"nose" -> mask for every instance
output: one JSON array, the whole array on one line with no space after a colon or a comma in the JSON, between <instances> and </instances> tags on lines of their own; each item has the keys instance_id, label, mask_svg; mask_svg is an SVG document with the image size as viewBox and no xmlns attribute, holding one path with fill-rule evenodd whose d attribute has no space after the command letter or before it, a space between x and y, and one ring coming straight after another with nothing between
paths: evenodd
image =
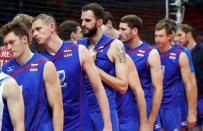
<instances>
[{"instance_id":1,"label":"nose","mask_svg":"<svg viewBox=\"0 0 203 131\"><path fill-rule=\"evenodd\" d=\"M86 24L86 23L83 19L81 25L83 28Z\"/></svg>"},{"instance_id":2,"label":"nose","mask_svg":"<svg viewBox=\"0 0 203 131\"><path fill-rule=\"evenodd\" d=\"M7 44L7 48L10 52L11 51L12 45L11 44Z\"/></svg>"}]
</instances>

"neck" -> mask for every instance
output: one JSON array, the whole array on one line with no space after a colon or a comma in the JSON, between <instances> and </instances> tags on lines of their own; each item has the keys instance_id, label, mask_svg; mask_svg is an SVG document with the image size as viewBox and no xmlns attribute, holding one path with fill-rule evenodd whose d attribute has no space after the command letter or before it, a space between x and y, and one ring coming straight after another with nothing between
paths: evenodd
<instances>
[{"instance_id":1,"label":"neck","mask_svg":"<svg viewBox=\"0 0 203 131\"><path fill-rule=\"evenodd\" d=\"M167 52L172 46L173 45L169 42L170 43L163 45L165 46L160 46L160 51L163 52Z\"/></svg>"},{"instance_id":2,"label":"neck","mask_svg":"<svg viewBox=\"0 0 203 131\"><path fill-rule=\"evenodd\" d=\"M188 43L187 48L189 48L191 50L195 47L197 43L196 43L194 39L192 39L189 41L189 45Z\"/></svg>"},{"instance_id":3,"label":"neck","mask_svg":"<svg viewBox=\"0 0 203 131\"><path fill-rule=\"evenodd\" d=\"M98 29L95 35L91 37L89 37L89 44L92 45L96 45L99 41L101 38L103 34L103 31L102 33L101 29L98 28Z\"/></svg>"},{"instance_id":4,"label":"neck","mask_svg":"<svg viewBox=\"0 0 203 131\"><path fill-rule=\"evenodd\" d=\"M32 58L34 54L33 54L28 46L27 46L23 54L24 55L19 56L21 57L16 58L16 60L20 65L24 65L26 63Z\"/></svg>"},{"instance_id":5,"label":"neck","mask_svg":"<svg viewBox=\"0 0 203 131\"><path fill-rule=\"evenodd\" d=\"M128 42L126 43L128 43L128 47L131 48L135 48L139 46L139 44L140 46L142 42L141 41L139 37L138 36L133 38Z\"/></svg>"},{"instance_id":6,"label":"neck","mask_svg":"<svg viewBox=\"0 0 203 131\"><path fill-rule=\"evenodd\" d=\"M49 39L47 43L45 43L45 47L46 49L49 53L54 55L60 48L61 47L63 42L59 37L57 34L53 34L50 39Z\"/></svg>"}]
</instances>

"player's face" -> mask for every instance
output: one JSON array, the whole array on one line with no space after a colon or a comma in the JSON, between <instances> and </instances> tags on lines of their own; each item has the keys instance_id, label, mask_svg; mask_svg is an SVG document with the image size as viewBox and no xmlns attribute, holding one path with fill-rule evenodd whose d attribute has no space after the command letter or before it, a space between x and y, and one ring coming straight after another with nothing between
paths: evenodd
<instances>
[{"instance_id":1,"label":"player's face","mask_svg":"<svg viewBox=\"0 0 203 131\"><path fill-rule=\"evenodd\" d=\"M20 38L19 36L15 35L15 33L11 32L9 33L8 34L4 36L4 44L8 46L7 47L11 54L11 57L15 58L19 58L23 54L25 50L25 46L28 45L28 41L27 36L24 36Z\"/></svg>"},{"instance_id":2,"label":"player's face","mask_svg":"<svg viewBox=\"0 0 203 131\"><path fill-rule=\"evenodd\" d=\"M95 35L97 31L97 21L96 17L95 17L93 12L90 10L86 11L82 11L81 17L82 25L81 23L82 28L82 32L85 37L91 37Z\"/></svg>"},{"instance_id":3,"label":"player's face","mask_svg":"<svg viewBox=\"0 0 203 131\"><path fill-rule=\"evenodd\" d=\"M187 46L189 42L189 39L186 33L180 29L179 28L176 32L176 41L180 44L184 46Z\"/></svg>"},{"instance_id":4,"label":"player's face","mask_svg":"<svg viewBox=\"0 0 203 131\"><path fill-rule=\"evenodd\" d=\"M52 33L51 24L47 23L46 24L43 20L39 19L37 20L34 22L33 21L32 28L32 37L38 42L36 43L42 44L46 44L50 38Z\"/></svg>"},{"instance_id":5,"label":"player's face","mask_svg":"<svg viewBox=\"0 0 203 131\"><path fill-rule=\"evenodd\" d=\"M170 44L172 37L172 35L168 34L167 33L165 29L160 29L162 30L156 30L155 33L155 41L157 45L161 48L162 48L168 45L169 44Z\"/></svg>"},{"instance_id":6,"label":"player's face","mask_svg":"<svg viewBox=\"0 0 203 131\"><path fill-rule=\"evenodd\" d=\"M129 27L127 23L120 23L119 26L119 30L120 40L123 42L127 42L131 40L132 36L132 31L130 27Z\"/></svg>"}]
</instances>

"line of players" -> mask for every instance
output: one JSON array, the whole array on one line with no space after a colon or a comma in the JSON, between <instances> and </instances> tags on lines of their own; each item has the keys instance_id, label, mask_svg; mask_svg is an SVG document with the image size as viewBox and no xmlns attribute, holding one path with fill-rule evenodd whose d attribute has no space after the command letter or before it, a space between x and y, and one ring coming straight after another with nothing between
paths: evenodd
<instances>
[{"instance_id":1,"label":"line of players","mask_svg":"<svg viewBox=\"0 0 203 131\"><path fill-rule=\"evenodd\" d=\"M2 27L0 31L4 39L4 43L11 52L13 58L3 65L3 72L13 77L21 87L24 100L25 116L22 112L23 108L18 110L18 117L12 113L9 102L2 110L2 122L1 126L2 130L10 130L14 129L21 130L24 125L25 130L63 130L67 131L72 130L94 130L98 131L105 130L122 131L126 130L133 131L161 130L163 129L167 131L180 130L181 126L191 128L195 127L197 111L197 87L194 75L196 73L198 90L202 86L201 69L201 46L198 46L194 53L195 67L199 65L198 74L189 64L189 60L187 54L190 54L187 49L174 43L173 40L182 41L179 43L186 44L192 48L196 47L196 43L192 40L192 29L184 25L180 26L177 32L178 35L174 38L172 25L170 21L164 20L159 21L155 27L155 41L158 47L152 47L140 38L141 31L143 22L141 18L135 15L126 15L121 18L119 26L119 39L103 34L103 21L104 9L99 5L95 3L91 3L82 7L81 18L81 25L84 38L79 39L75 42L69 42L61 40L57 33L57 29L55 20L52 16L45 14L40 14L32 20L31 16L23 15L19 15L10 22ZM37 52L33 51L29 48L32 40L32 36L43 49ZM201 92L203 90L198 91L198 113L200 113L202 107ZM30 17L30 25L26 27L25 20ZM188 41L182 37L187 34ZM21 124L24 117L25 125ZM58 29L64 29L62 26ZM1 80L4 80L4 76Z\"/></svg>"}]
</instances>

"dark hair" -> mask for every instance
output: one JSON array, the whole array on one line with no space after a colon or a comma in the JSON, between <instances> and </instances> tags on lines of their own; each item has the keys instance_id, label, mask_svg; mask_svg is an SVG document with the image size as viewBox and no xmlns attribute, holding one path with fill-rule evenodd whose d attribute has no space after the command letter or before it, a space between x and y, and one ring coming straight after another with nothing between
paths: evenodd
<instances>
[{"instance_id":1,"label":"dark hair","mask_svg":"<svg viewBox=\"0 0 203 131\"><path fill-rule=\"evenodd\" d=\"M132 14L128 15L126 15L121 18L120 22L123 23L127 23L130 28L137 28L138 29L138 33L140 33L142 28L143 22L141 18L136 15Z\"/></svg>"},{"instance_id":2,"label":"dark hair","mask_svg":"<svg viewBox=\"0 0 203 131\"><path fill-rule=\"evenodd\" d=\"M12 32L16 35L21 38L24 36L28 36L27 37L29 43L29 38L28 31L25 25L22 23L15 21L11 21L13 22L10 22L1 27L0 32L1 37L3 37L7 35L8 33Z\"/></svg>"},{"instance_id":3,"label":"dark hair","mask_svg":"<svg viewBox=\"0 0 203 131\"><path fill-rule=\"evenodd\" d=\"M115 29L116 25L114 19L112 15L109 11L105 11L104 13L103 24L107 25L106 24L109 22L107 21L111 21L112 24Z\"/></svg>"},{"instance_id":4,"label":"dark hair","mask_svg":"<svg viewBox=\"0 0 203 131\"><path fill-rule=\"evenodd\" d=\"M155 30L159 30L157 31L164 29L166 30L167 35L172 34L173 34L173 32L172 25L168 22L164 21L160 21L156 24L155 29Z\"/></svg>"},{"instance_id":5,"label":"dark hair","mask_svg":"<svg viewBox=\"0 0 203 131\"><path fill-rule=\"evenodd\" d=\"M96 3L91 3L86 5L85 4L82 8L82 11L86 11L90 10L93 11L94 15L95 15L96 19L103 19L104 15L104 8L98 4Z\"/></svg>"},{"instance_id":6,"label":"dark hair","mask_svg":"<svg viewBox=\"0 0 203 131\"><path fill-rule=\"evenodd\" d=\"M182 24L177 28L179 29L183 30L182 31L186 33L191 32L194 37L194 35L195 31L194 31L193 27L187 24Z\"/></svg>"},{"instance_id":7,"label":"dark hair","mask_svg":"<svg viewBox=\"0 0 203 131\"><path fill-rule=\"evenodd\" d=\"M66 20L60 24L59 27L59 37L64 40L70 40L70 37L72 36L70 36L72 32L76 32L77 31L77 27L81 26L80 25L78 22L70 20Z\"/></svg>"}]
</instances>

